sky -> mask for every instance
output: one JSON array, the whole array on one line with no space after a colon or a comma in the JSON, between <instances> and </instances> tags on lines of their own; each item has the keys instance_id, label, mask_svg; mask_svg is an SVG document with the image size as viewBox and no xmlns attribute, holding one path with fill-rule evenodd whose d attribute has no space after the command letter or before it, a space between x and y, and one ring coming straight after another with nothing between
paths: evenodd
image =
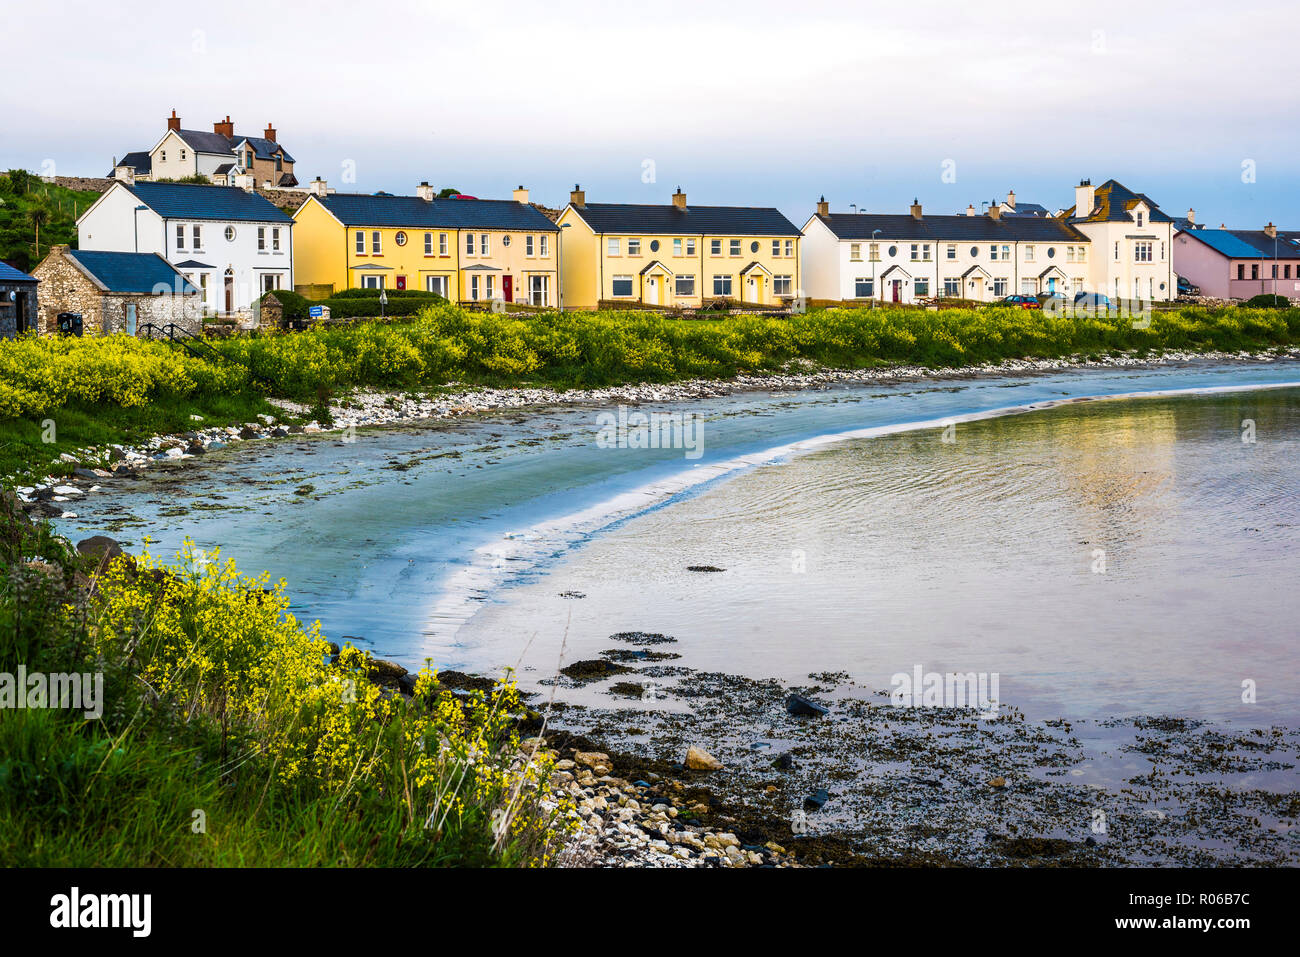
<instances>
[{"instance_id":1,"label":"sky","mask_svg":"<svg viewBox=\"0 0 1300 957\"><path fill-rule=\"evenodd\" d=\"M1260 229L1267 221L1300 229L1300 76L1293 59L1300 4L1286 0L1196 6L1180 3L913 0L909 3L747 2L598 3L581 0L438 2L314 0L310 3L228 0L219 5L58 1L5 6L6 82L0 90L0 167L103 176L116 156L156 145L174 108L187 128L207 130L229 113L238 133L258 134L272 122L303 183L319 175L340 191L412 193L420 180L487 198L508 198L515 185L529 186L532 201L560 207L580 182L589 202L664 202L679 185L694 205L776 206L801 226L824 194L834 211L903 212L915 197L929 213L955 213L1016 191L1017 198L1055 208L1072 205L1074 184L1116 178L1178 217L1194 206L1198 223Z\"/></svg>"}]
</instances>

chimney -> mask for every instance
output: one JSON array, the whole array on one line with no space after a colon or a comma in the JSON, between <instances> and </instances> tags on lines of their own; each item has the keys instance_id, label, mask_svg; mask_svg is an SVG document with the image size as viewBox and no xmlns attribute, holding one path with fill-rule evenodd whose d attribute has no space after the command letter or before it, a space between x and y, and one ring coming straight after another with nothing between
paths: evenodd
<instances>
[{"instance_id":1,"label":"chimney","mask_svg":"<svg viewBox=\"0 0 1300 957\"><path fill-rule=\"evenodd\" d=\"M1277 234L1277 230L1274 224L1270 221L1264 229L1265 235L1269 238L1276 238Z\"/></svg>"},{"instance_id":2,"label":"chimney","mask_svg":"<svg viewBox=\"0 0 1300 957\"><path fill-rule=\"evenodd\" d=\"M316 196L326 196L328 193L327 182L318 176L309 184L309 193Z\"/></svg>"},{"instance_id":3,"label":"chimney","mask_svg":"<svg viewBox=\"0 0 1300 957\"><path fill-rule=\"evenodd\" d=\"M273 142L277 142L277 132L273 125L268 123L264 132L264 138Z\"/></svg>"},{"instance_id":4,"label":"chimney","mask_svg":"<svg viewBox=\"0 0 1300 957\"><path fill-rule=\"evenodd\" d=\"M570 204L576 207L581 207L585 206L585 193L581 188L579 184L575 184L574 190L570 193Z\"/></svg>"},{"instance_id":5,"label":"chimney","mask_svg":"<svg viewBox=\"0 0 1300 957\"><path fill-rule=\"evenodd\" d=\"M999 221L1002 214L1002 209L1000 205L992 204L989 209L988 212L989 217L994 221Z\"/></svg>"},{"instance_id":6,"label":"chimney","mask_svg":"<svg viewBox=\"0 0 1300 957\"><path fill-rule=\"evenodd\" d=\"M686 194L683 193L679 185L672 197L672 201L674 206L679 209L686 209Z\"/></svg>"},{"instance_id":7,"label":"chimney","mask_svg":"<svg viewBox=\"0 0 1300 957\"><path fill-rule=\"evenodd\" d=\"M1189 225L1196 223L1194 217L1195 216L1195 212L1194 208L1189 208L1187 214L1187 218Z\"/></svg>"},{"instance_id":8,"label":"chimney","mask_svg":"<svg viewBox=\"0 0 1300 957\"><path fill-rule=\"evenodd\" d=\"M1086 217L1090 215L1094 206L1094 195L1095 191L1089 179L1084 179L1075 189L1075 217Z\"/></svg>"},{"instance_id":9,"label":"chimney","mask_svg":"<svg viewBox=\"0 0 1300 957\"><path fill-rule=\"evenodd\" d=\"M817 215L820 216L825 217L830 215L829 208L829 203L825 200L824 195L819 198L820 199L816 205Z\"/></svg>"},{"instance_id":10,"label":"chimney","mask_svg":"<svg viewBox=\"0 0 1300 957\"><path fill-rule=\"evenodd\" d=\"M1016 197L1014 189L1010 189L1007 195L1006 205L1011 211L1015 211L1016 201Z\"/></svg>"},{"instance_id":11,"label":"chimney","mask_svg":"<svg viewBox=\"0 0 1300 957\"><path fill-rule=\"evenodd\" d=\"M434 189L427 181L423 181L417 186L416 193L419 198L427 202L432 202L434 198Z\"/></svg>"},{"instance_id":12,"label":"chimney","mask_svg":"<svg viewBox=\"0 0 1300 957\"><path fill-rule=\"evenodd\" d=\"M515 202L525 205L529 204L529 191L520 184L513 192L513 198Z\"/></svg>"},{"instance_id":13,"label":"chimney","mask_svg":"<svg viewBox=\"0 0 1300 957\"><path fill-rule=\"evenodd\" d=\"M214 133L233 139L234 135L233 125L228 114L224 121L216 121L213 126Z\"/></svg>"},{"instance_id":14,"label":"chimney","mask_svg":"<svg viewBox=\"0 0 1300 957\"><path fill-rule=\"evenodd\" d=\"M179 131L181 127L181 120L177 115L175 109L173 109L171 115L167 120L167 128L171 131Z\"/></svg>"},{"instance_id":15,"label":"chimney","mask_svg":"<svg viewBox=\"0 0 1300 957\"><path fill-rule=\"evenodd\" d=\"M917 198L914 198L914 202L910 208L911 214L914 219L918 221L922 219L922 207Z\"/></svg>"},{"instance_id":16,"label":"chimney","mask_svg":"<svg viewBox=\"0 0 1300 957\"><path fill-rule=\"evenodd\" d=\"M972 203L968 205L966 212L966 216L970 217L974 217L976 215L976 211Z\"/></svg>"}]
</instances>

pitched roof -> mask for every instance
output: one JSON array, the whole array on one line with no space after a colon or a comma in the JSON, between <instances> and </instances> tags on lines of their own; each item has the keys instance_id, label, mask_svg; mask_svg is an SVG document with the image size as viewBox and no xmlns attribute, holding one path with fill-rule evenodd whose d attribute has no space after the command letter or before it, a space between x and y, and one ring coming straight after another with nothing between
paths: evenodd
<instances>
[{"instance_id":1,"label":"pitched roof","mask_svg":"<svg viewBox=\"0 0 1300 957\"><path fill-rule=\"evenodd\" d=\"M1131 191L1115 180L1110 179L1094 190L1094 209L1081 216L1076 214L1075 207L1071 207L1063 213L1062 217L1073 222L1125 222L1131 220L1131 210L1140 202L1144 202L1150 210L1149 218L1151 222L1173 222L1172 218L1162 212L1154 202L1144 194Z\"/></svg>"},{"instance_id":2,"label":"pitched roof","mask_svg":"<svg viewBox=\"0 0 1300 957\"><path fill-rule=\"evenodd\" d=\"M1280 258L1300 258L1300 231L1277 230L1276 241L1262 230L1202 229L1186 231L1185 234L1199 240L1226 257L1237 259L1265 259Z\"/></svg>"},{"instance_id":3,"label":"pitched roof","mask_svg":"<svg viewBox=\"0 0 1300 957\"><path fill-rule=\"evenodd\" d=\"M622 233L745 236L763 235L799 236L800 230L775 208L712 206L688 206L684 208L673 205L587 203L582 206L569 206L597 233Z\"/></svg>"},{"instance_id":4,"label":"pitched roof","mask_svg":"<svg viewBox=\"0 0 1300 957\"><path fill-rule=\"evenodd\" d=\"M314 198L346 226L363 226L425 228L475 228L557 232L559 227L533 206L511 200L445 199L424 200L417 196L406 196L334 193Z\"/></svg>"},{"instance_id":5,"label":"pitched roof","mask_svg":"<svg viewBox=\"0 0 1300 957\"><path fill-rule=\"evenodd\" d=\"M110 292L133 293L153 293L160 287L188 294L199 292L188 280L163 258L155 253L74 250L65 254Z\"/></svg>"},{"instance_id":6,"label":"pitched roof","mask_svg":"<svg viewBox=\"0 0 1300 957\"><path fill-rule=\"evenodd\" d=\"M151 157L147 151L134 151L123 155L114 168L107 175L111 177L118 166L132 168L137 175L147 175L151 170Z\"/></svg>"},{"instance_id":7,"label":"pitched roof","mask_svg":"<svg viewBox=\"0 0 1300 957\"><path fill-rule=\"evenodd\" d=\"M260 195L235 187L195 184L137 182L131 185L121 184L144 204L163 217L169 219L239 221L291 224L293 219Z\"/></svg>"},{"instance_id":8,"label":"pitched roof","mask_svg":"<svg viewBox=\"0 0 1300 957\"><path fill-rule=\"evenodd\" d=\"M235 143L239 142L244 137L237 137L232 140L220 133L194 130L181 129L176 131L178 136L197 152L217 154L231 154Z\"/></svg>"},{"instance_id":9,"label":"pitched roof","mask_svg":"<svg viewBox=\"0 0 1300 957\"><path fill-rule=\"evenodd\" d=\"M986 215L926 215L919 219L907 214L834 213L817 217L841 240L873 240L873 232L879 230L876 241L900 240L1018 242L1072 242L1087 241L1087 237L1063 220L1050 217L1024 216L993 218Z\"/></svg>"},{"instance_id":10,"label":"pitched roof","mask_svg":"<svg viewBox=\"0 0 1300 957\"><path fill-rule=\"evenodd\" d=\"M27 282L38 282L36 278L17 269L0 260L0 283Z\"/></svg>"},{"instance_id":11,"label":"pitched roof","mask_svg":"<svg viewBox=\"0 0 1300 957\"><path fill-rule=\"evenodd\" d=\"M296 162L277 142L262 137L237 135L230 141L229 150L232 151L242 143L247 142L253 147L255 156L262 159L272 159L277 151L281 153L284 161L291 163Z\"/></svg>"}]
</instances>

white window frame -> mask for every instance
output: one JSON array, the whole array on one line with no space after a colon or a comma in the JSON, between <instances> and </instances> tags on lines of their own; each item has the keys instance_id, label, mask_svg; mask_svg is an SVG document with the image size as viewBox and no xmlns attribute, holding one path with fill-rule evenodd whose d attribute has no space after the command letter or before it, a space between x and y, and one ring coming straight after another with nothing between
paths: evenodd
<instances>
[{"instance_id":1,"label":"white window frame","mask_svg":"<svg viewBox=\"0 0 1300 957\"><path fill-rule=\"evenodd\" d=\"M625 275L620 274L611 277L611 298L633 298L635 295L635 281L633 276L629 274ZM626 284L627 291L624 293L617 292L618 284Z\"/></svg>"}]
</instances>

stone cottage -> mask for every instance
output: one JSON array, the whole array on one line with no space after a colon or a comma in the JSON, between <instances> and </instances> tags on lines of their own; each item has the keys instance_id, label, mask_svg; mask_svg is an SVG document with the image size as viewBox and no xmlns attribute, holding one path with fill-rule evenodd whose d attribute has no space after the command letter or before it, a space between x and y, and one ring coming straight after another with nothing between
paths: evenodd
<instances>
[{"instance_id":1,"label":"stone cottage","mask_svg":"<svg viewBox=\"0 0 1300 957\"><path fill-rule=\"evenodd\" d=\"M0 339L10 338L35 328L38 314L37 279L0 261Z\"/></svg>"},{"instance_id":2,"label":"stone cottage","mask_svg":"<svg viewBox=\"0 0 1300 957\"><path fill-rule=\"evenodd\" d=\"M84 335L123 332L133 335L149 335L148 324L160 328L171 323L194 335L201 334L202 318L199 290L161 256L149 253L72 250L66 245L56 245L34 271L33 276L42 283L38 330L44 334L57 334L59 313L79 313L82 317Z\"/></svg>"}]
</instances>

